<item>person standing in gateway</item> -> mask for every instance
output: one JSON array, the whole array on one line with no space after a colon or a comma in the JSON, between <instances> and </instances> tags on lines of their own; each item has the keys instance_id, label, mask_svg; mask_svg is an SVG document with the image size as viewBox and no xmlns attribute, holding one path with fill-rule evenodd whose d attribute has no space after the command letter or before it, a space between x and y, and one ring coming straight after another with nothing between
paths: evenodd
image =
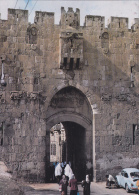
<instances>
[{"instance_id":1,"label":"person standing in gateway","mask_svg":"<svg viewBox=\"0 0 139 195\"><path fill-rule=\"evenodd\" d=\"M70 179L70 175L74 174L73 173L71 167L70 168L69 164L67 164L64 170L64 173L67 178L68 181Z\"/></svg>"},{"instance_id":2,"label":"person standing in gateway","mask_svg":"<svg viewBox=\"0 0 139 195\"><path fill-rule=\"evenodd\" d=\"M59 163L55 168L55 176L57 179L57 183L59 183L61 178L62 172L61 164Z\"/></svg>"},{"instance_id":3,"label":"person standing in gateway","mask_svg":"<svg viewBox=\"0 0 139 195\"><path fill-rule=\"evenodd\" d=\"M65 175L63 175L61 180L59 184L60 185L62 185L62 189L61 194L62 195L63 191L64 193L64 195L67 195L67 191L68 181L66 179Z\"/></svg>"},{"instance_id":4,"label":"person standing in gateway","mask_svg":"<svg viewBox=\"0 0 139 195\"><path fill-rule=\"evenodd\" d=\"M77 179L75 179L74 173L73 175L72 173L71 178L69 182L70 191L70 195L77 195L78 188L77 183Z\"/></svg>"},{"instance_id":5,"label":"person standing in gateway","mask_svg":"<svg viewBox=\"0 0 139 195\"><path fill-rule=\"evenodd\" d=\"M90 195L90 185L91 183L90 182L89 175L86 175L86 179L82 181L83 193L84 191L83 195Z\"/></svg>"}]
</instances>

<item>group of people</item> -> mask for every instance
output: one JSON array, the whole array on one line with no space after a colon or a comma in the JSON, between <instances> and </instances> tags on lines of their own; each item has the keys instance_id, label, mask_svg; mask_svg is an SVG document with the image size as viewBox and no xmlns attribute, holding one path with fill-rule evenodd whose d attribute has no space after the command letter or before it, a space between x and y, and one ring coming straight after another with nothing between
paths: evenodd
<instances>
[{"instance_id":1,"label":"group of people","mask_svg":"<svg viewBox=\"0 0 139 195\"><path fill-rule=\"evenodd\" d=\"M61 163L57 164L57 166L55 168L55 176L57 179L57 183L59 183L61 178L62 178L62 175L65 175L67 180L67 182L70 178L70 177L73 173L72 169L71 168L71 164L70 163L66 164L68 163Z\"/></svg>"},{"instance_id":2,"label":"group of people","mask_svg":"<svg viewBox=\"0 0 139 195\"><path fill-rule=\"evenodd\" d=\"M64 170L66 166L67 163L65 162L60 163L56 161L57 162L53 162L50 166L49 168L50 174L49 172L50 176L50 182L58 182L58 181L62 176L64 174ZM70 166L70 161L69 164Z\"/></svg>"},{"instance_id":3,"label":"group of people","mask_svg":"<svg viewBox=\"0 0 139 195\"><path fill-rule=\"evenodd\" d=\"M65 175L63 175L61 180L60 180L59 184L61 195L67 195L67 189L68 185L70 188L70 195L77 195L78 191L77 179L75 178L74 174L71 174L69 181L68 183L68 180L67 180ZM83 182L82 180L82 184L84 195L90 195L90 182L89 175L86 175L86 178Z\"/></svg>"},{"instance_id":4,"label":"group of people","mask_svg":"<svg viewBox=\"0 0 139 195\"><path fill-rule=\"evenodd\" d=\"M73 173L71 166L71 165L70 161L69 163L64 162L66 163L57 163L55 167L55 176L57 180L57 182L59 185L59 190L61 193L61 195L67 195L67 188L69 185L70 189L70 195L77 195L78 191L77 179L76 179L74 174ZM82 181L82 185L84 193L84 195L90 195L90 182L91 184L90 180L89 175L86 175L86 179Z\"/></svg>"}]
</instances>

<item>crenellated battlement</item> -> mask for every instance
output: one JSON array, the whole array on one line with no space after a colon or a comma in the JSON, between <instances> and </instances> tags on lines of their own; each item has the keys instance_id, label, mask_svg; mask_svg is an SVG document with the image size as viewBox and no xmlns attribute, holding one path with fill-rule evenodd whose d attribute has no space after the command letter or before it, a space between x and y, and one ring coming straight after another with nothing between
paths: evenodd
<instances>
[{"instance_id":1,"label":"crenellated battlement","mask_svg":"<svg viewBox=\"0 0 139 195\"><path fill-rule=\"evenodd\" d=\"M68 26L78 29L80 26L80 11L77 7L75 12L73 9L74 8L69 7L67 12L64 7L61 7L61 16L60 23L59 23L62 29L67 27ZM21 25L23 21L24 24L28 24L28 10L17 9L13 9L9 8L8 11L8 21L11 23L18 24L20 23ZM105 18L104 16L94 15L87 15L85 16L84 27L93 27L103 30L105 27ZM54 25L54 12L47 12L37 11L35 12L34 23L42 24L53 25ZM108 28L111 29L123 29L127 30L128 29L128 25L129 19L126 17L114 17L112 16L108 25ZM135 17L133 26L130 28L135 29L135 25L137 30L138 29L137 27L139 24L139 18L136 18ZM0 16L0 20L2 21L1 17L1 13Z\"/></svg>"},{"instance_id":2,"label":"crenellated battlement","mask_svg":"<svg viewBox=\"0 0 139 195\"><path fill-rule=\"evenodd\" d=\"M77 8L75 13L73 10L73 8L69 7L67 13L64 8L65 7L61 7L61 19L60 24L62 27L69 26L76 28L78 28L80 25L80 10L78 9Z\"/></svg>"},{"instance_id":3,"label":"crenellated battlement","mask_svg":"<svg viewBox=\"0 0 139 195\"><path fill-rule=\"evenodd\" d=\"M50 23L48 24L54 24L54 13L52 12L46 12L36 11L35 14L34 22L37 23L48 23L46 24Z\"/></svg>"},{"instance_id":4,"label":"crenellated battlement","mask_svg":"<svg viewBox=\"0 0 139 195\"><path fill-rule=\"evenodd\" d=\"M134 21L134 23L131 28L134 32L135 31L139 30L139 18L135 18Z\"/></svg>"},{"instance_id":5,"label":"crenellated battlement","mask_svg":"<svg viewBox=\"0 0 139 195\"><path fill-rule=\"evenodd\" d=\"M14 9L8 9L8 20L11 22L9 23L13 22L11 23L16 23L21 22L28 23L28 10Z\"/></svg>"},{"instance_id":6,"label":"crenellated battlement","mask_svg":"<svg viewBox=\"0 0 139 195\"><path fill-rule=\"evenodd\" d=\"M111 17L110 24L109 23L109 28L115 28L113 29L117 28L118 29L119 28L124 29L128 29L128 18L124 17Z\"/></svg>"},{"instance_id":7,"label":"crenellated battlement","mask_svg":"<svg viewBox=\"0 0 139 195\"><path fill-rule=\"evenodd\" d=\"M88 15L85 17L85 21L84 26L88 27L92 27L103 28L105 25L105 17L92 15Z\"/></svg>"},{"instance_id":8,"label":"crenellated battlement","mask_svg":"<svg viewBox=\"0 0 139 195\"><path fill-rule=\"evenodd\" d=\"M136 24L139 24L139 18L135 18L134 21Z\"/></svg>"}]
</instances>

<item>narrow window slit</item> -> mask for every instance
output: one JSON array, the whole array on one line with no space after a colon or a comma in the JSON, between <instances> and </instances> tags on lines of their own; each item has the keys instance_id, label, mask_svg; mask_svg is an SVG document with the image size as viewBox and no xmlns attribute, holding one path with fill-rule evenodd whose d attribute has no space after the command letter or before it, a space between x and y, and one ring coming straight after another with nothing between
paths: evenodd
<instances>
[{"instance_id":1,"label":"narrow window slit","mask_svg":"<svg viewBox=\"0 0 139 195\"><path fill-rule=\"evenodd\" d=\"M64 66L66 69L67 63L67 58L64 58Z\"/></svg>"},{"instance_id":2,"label":"narrow window slit","mask_svg":"<svg viewBox=\"0 0 139 195\"><path fill-rule=\"evenodd\" d=\"M80 63L80 58L77 58L76 65L76 69L79 69Z\"/></svg>"},{"instance_id":3,"label":"narrow window slit","mask_svg":"<svg viewBox=\"0 0 139 195\"><path fill-rule=\"evenodd\" d=\"M74 59L75 58L70 58L70 67L69 67L71 71L73 69Z\"/></svg>"},{"instance_id":4,"label":"narrow window slit","mask_svg":"<svg viewBox=\"0 0 139 195\"><path fill-rule=\"evenodd\" d=\"M4 142L3 136L4 138L4 132L3 123L2 121L0 128L0 146L3 146L3 140Z\"/></svg>"},{"instance_id":5,"label":"narrow window slit","mask_svg":"<svg viewBox=\"0 0 139 195\"><path fill-rule=\"evenodd\" d=\"M136 145L136 137L138 129L138 125L137 124L133 124L133 145Z\"/></svg>"}]
</instances>

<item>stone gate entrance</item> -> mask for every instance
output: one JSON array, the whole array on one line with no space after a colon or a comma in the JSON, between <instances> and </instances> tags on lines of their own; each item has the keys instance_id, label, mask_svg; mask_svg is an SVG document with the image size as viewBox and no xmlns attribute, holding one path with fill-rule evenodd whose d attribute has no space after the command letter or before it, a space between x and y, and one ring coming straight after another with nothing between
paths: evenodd
<instances>
[{"instance_id":1,"label":"stone gate entrance","mask_svg":"<svg viewBox=\"0 0 139 195\"><path fill-rule=\"evenodd\" d=\"M86 166L86 161L85 146L85 128L76 123L70 122L64 122L64 126L66 131L66 151L66 162L71 162L71 165L73 172L75 175L78 181L80 181L84 179L85 178Z\"/></svg>"},{"instance_id":2,"label":"stone gate entrance","mask_svg":"<svg viewBox=\"0 0 139 195\"><path fill-rule=\"evenodd\" d=\"M46 123L46 136L47 142L46 140L47 145L46 156L47 157L46 162L46 181L49 180L49 176L47 173L49 168L50 162L50 135L49 137L51 127L60 122L62 123L65 129L66 133L66 161L69 162L70 160L72 167L72 169L78 181L80 181L85 178L86 164L88 161L92 162L93 160L92 150L93 152L92 141L93 137L92 136L92 123L91 119L92 117L91 108L89 103L87 99L83 93L77 89L73 87L66 87L57 92L52 99L48 108Z\"/></svg>"}]
</instances>

